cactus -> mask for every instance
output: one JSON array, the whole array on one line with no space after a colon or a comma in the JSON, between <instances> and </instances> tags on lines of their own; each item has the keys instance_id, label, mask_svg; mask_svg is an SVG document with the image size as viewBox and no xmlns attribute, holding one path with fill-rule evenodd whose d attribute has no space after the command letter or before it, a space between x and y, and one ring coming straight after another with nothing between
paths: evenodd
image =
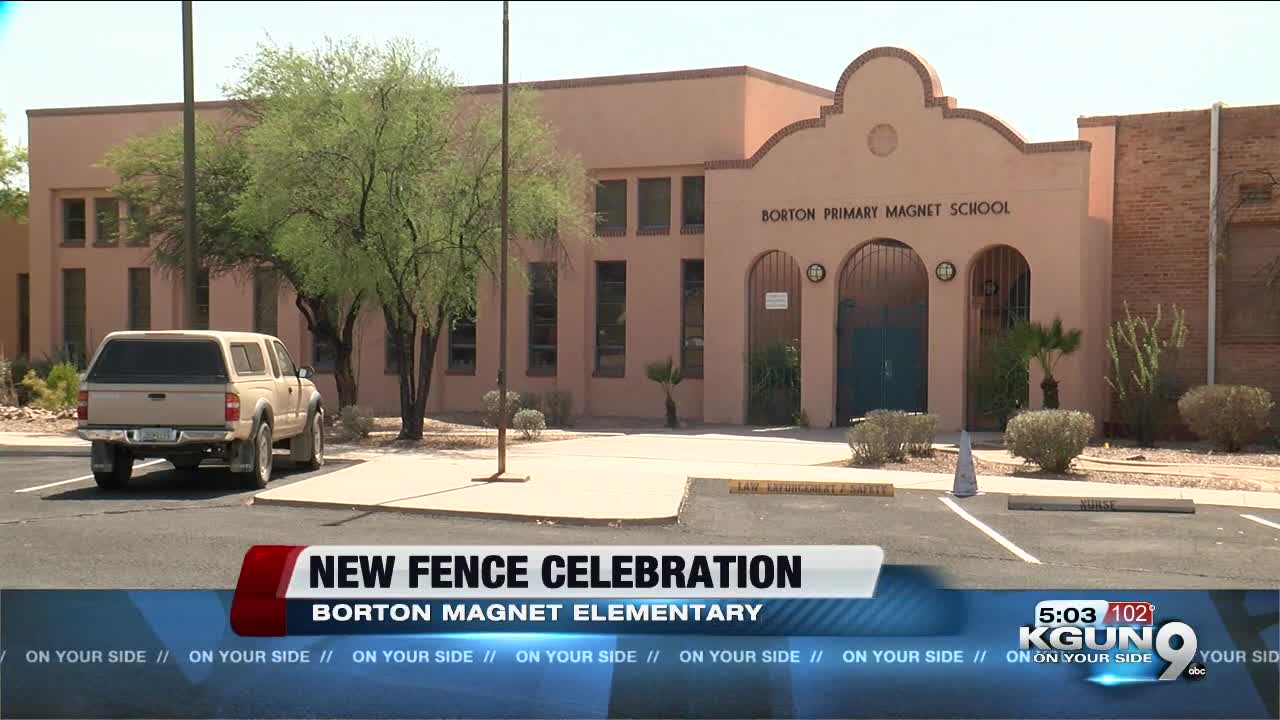
<instances>
[{"instance_id":1,"label":"cactus","mask_svg":"<svg viewBox=\"0 0 1280 720\"><path fill-rule=\"evenodd\" d=\"M1141 447L1154 447L1157 432L1176 394L1174 385L1176 359L1186 340L1185 312L1174 305L1168 335L1162 338L1163 307L1157 305L1154 321L1132 315L1125 301L1125 319L1116 322L1108 331L1107 347L1112 359L1112 374L1105 379L1111 388L1128 429ZM1132 366L1126 370L1122 361L1121 345L1125 350L1124 356L1132 358Z\"/></svg>"}]
</instances>

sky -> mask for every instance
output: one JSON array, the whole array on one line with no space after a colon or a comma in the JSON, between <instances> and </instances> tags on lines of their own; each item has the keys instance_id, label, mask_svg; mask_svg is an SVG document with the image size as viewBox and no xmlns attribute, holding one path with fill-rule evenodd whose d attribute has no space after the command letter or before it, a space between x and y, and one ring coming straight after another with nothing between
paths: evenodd
<instances>
[{"instance_id":1,"label":"sky","mask_svg":"<svg viewBox=\"0 0 1280 720\"><path fill-rule=\"evenodd\" d=\"M1280 103L1273 35L1280 24L1280 3L1101 3L613 2L542 2L518 0L510 4L512 82L746 64L830 89L851 60L872 47L894 45L914 50L937 70L945 93L964 106L999 116L1031 142L1076 138L1076 117L1207 107L1218 100L1232 106ZM181 2L157 2L0 2L0 112L6 113L5 137L26 144L26 109L180 101L182 97ZM355 36L374 42L405 35L438 50L440 60L466 84L501 82L501 1L478 2L195 2L193 6L196 100L217 99L236 73L235 63L265 41L311 49L329 37Z\"/></svg>"}]
</instances>

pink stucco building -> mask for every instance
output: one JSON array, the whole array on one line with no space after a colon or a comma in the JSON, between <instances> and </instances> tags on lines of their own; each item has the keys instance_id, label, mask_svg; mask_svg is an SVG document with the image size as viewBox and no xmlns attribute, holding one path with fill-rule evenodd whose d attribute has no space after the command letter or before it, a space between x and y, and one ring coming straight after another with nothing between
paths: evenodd
<instances>
[{"instance_id":1,"label":"pink stucco building","mask_svg":"<svg viewBox=\"0 0 1280 720\"><path fill-rule=\"evenodd\" d=\"M801 412L813 426L840 424L877 406L930 410L945 430L988 425L976 408L974 375L989 337L1018 318L1060 319L1084 332L1084 346L1058 366L1062 404L1108 417L1106 329L1125 300L1140 310L1161 302L1182 302L1198 343L1192 368L1204 368L1204 352L1270 356L1280 338L1263 333L1220 347L1208 318L1208 181L1190 180L1186 223L1204 231L1181 242L1199 263L1171 286L1193 292L1163 299L1158 288L1127 295L1128 284L1147 277L1142 268L1113 262L1129 240L1116 234L1118 203L1150 192L1143 177L1120 179L1121 168L1155 144L1203 146L1202 157L1181 159L1180 170L1209 162L1210 138L1178 127L1167 137L1132 131L1150 116L1081 119L1078 137L1031 144L999 120L945 96L937 73L915 54L896 48L876 48L861 55L838 75L832 91L743 67L533 83L544 115L597 181L597 237L557 264L530 266L535 283L518 286L510 301L509 382L517 391L569 390L576 415L661 416L662 394L644 375L644 364L671 356L687 370L677 396L682 417L711 423L788 422ZM180 316L178 285L147 264L147 247L126 247L111 232L122 209L106 190L114 181L99 163L106 149L130 136L181 122L180 104L29 110L31 205L29 233L30 347L33 355L94 343L113 329L174 327ZM428 410L475 411L496 381L498 337L496 295L486 286L473 324L442 338ZM250 276L215 276L201 292L210 328L262 329L280 335L303 363L324 366L291 299ZM388 367L381 312L370 308L355 356L362 403L390 413L398 408L396 378ZM801 361L798 397L752 394L752 363L775 340L794 347ZM1244 365L1246 374L1275 377L1265 359ZM478 98L496 100L497 86L471 88ZM199 113L225 113L223 103L203 103ZM1273 210L1256 215L1254 222L1280 222ZM1031 396L1038 403L1038 376L1033 372ZM1187 113L1194 126L1210 111ZM1232 313L1224 300L1212 312Z\"/></svg>"}]
</instances>

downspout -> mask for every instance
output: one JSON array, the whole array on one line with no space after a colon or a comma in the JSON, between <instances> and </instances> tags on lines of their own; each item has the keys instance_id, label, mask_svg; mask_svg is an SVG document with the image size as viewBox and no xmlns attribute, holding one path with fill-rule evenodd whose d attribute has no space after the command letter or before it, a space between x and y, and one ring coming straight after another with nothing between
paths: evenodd
<instances>
[{"instance_id":1,"label":"downspout","mask_svg":"<svg viewBox=\"0 0 1280 720\"><path fill-rule=\"evenodd\" d=\"M1218 204L1219 166L1220 114L1223 103L1215 102L1211 109L1211 139L1209 166L1209 206L1210 214L1209 241L1207 343L1207 384L1211 385L1215 384L1216 371L1217 269L1219 221Z\"/></svg>"}]
</instances>

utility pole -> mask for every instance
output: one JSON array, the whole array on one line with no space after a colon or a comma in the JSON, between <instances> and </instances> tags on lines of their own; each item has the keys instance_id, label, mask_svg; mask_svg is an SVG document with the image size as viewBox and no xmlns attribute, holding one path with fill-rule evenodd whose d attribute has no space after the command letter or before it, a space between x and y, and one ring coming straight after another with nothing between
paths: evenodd
<instances>
[{"instance_id":1,"label":"utility pole","mask_svg":"<svg viewBox=\"0 0 1280 720\"><path fill-rule=\"evenodd\" d=\"M508 159L509 36L509 23L508 0L503 0L503 65L501 131L501 187L500 208L501 242L500 265L500 328L498 381L499 385L498 476L503 476L506 471L507 377L508 291Z\"/></svg>"},{"instance_id":2,"label":"utility pole","mask_svg":"<svg viewBox=\"0 0 1280 720\"><path fill-rule=\"evenodd\" d=\"M184 94L183 116L184 146L183 175L184 203L184 291L183 295L184 327L188 329L196 326L196 279L197 269L195 244L196 232L195 193L195 138L192 15L192 0L182 0Z\"/></svg>"}]
</instances>

